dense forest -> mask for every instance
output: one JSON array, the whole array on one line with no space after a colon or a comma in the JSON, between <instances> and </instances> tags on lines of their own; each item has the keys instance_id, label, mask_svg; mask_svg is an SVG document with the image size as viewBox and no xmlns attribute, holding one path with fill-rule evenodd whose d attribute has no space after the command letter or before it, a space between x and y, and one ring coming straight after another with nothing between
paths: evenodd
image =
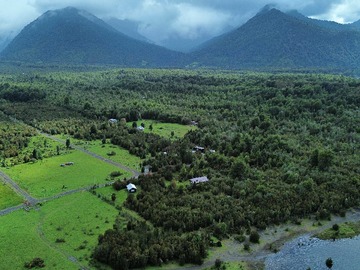
<instances>
[{"instance_id":1,"label":"dense forest","mask_svg":"<svg viewBox=\"0 0 360 270\"><path fill-rule=\"evenodd\" d=\"M106 139L145 159L144 165L150 165L153 173L141 176L133 182L140 186L140 192L128 196L124 207L136 211L145 221L130 220L123 226L121 212L113 228L99 237L99 245L94 251L94 258L116 269L124 269L156 265L175 260L181 263L202 263L209 247L232 235L237 239L256 242L257 230L288 221L296 222L311 215L318 219L328 219L331 214L344 215L346 210L359 204L360 181L359 177L360 167L359 145L360 141L360 81L349 77L315 74L277 74L207 71L121 69L92 72L67 72L27 73L15 75L2 75L0 86L0 109L6 114L21 120L38 129L53 134L67 134L75 138L88 140ZM144 133L125 123L145 119L188 125L196 123L199 129L188 132L184 138L173 140L151 133ZM34 130L18 132L19 145L24 144ZM190 185L189 178L207 176L208 182ZM4 143L0 151L3 158L11 152ZM10 153L14 161L22 163L21 153ZM110 118L119 119L115 125L109 122ZM124 183L116 183L113 188L124 187Z\"/></svg>"}]
</instances>

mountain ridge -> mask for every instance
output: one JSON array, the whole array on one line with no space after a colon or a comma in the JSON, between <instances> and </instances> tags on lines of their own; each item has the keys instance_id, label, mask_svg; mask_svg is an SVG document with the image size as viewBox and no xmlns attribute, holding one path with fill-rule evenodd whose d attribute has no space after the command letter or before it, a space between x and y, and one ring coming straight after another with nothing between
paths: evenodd
<instances>
[{"instance_id":1,"label":"mountain ridge","mask_svg":"<svg viewBox=\"0 0 360 270\"><path fill-rule=\"evenodd\" d=\"M360 20L351 24L344 25L328 21L323 21L309 18L296 11L283 12L271 6L266 6L244 24L234 30L214 38L202 44L191 53L185 54L169 50L160 46L136 39L120 32L116 29L97 17L85 11L70 7L59 10L47 11L37 19L25 27L1 53L1 60L12 61L75 64L110 64L133 67L202 67L236 69L283 68L309 68L352 69L357 68L360 58ZM136 24L131 24L132 31L136 30Z\"/></svg>"},{"instance_id":2,"label":"mountain ridge","mask_svg":"<svg viewBox=\"0 0 360 270\"><path fill-rule=\"evenodd\" d=\"M181 61L181 54L155 45L140 41L134 39L125 35L88 12L69 7L63 9L46 12L33 22L27 25L1 53L2 60L33 62L48 62L92 64L114 64L126 66L148 66L152 67L167 66L177 66Z\"/></svg>"},{"instance_id":3,"label":"mountain ridge","mask_svg":"<svg viewBox=\"0 0 360 270\"><path fill-rule=\"evenodd\" d=\"M307 20L286 14L277 9L272 8L268 11L259 13L234 31L213 39L196 51L193 56L200 65L211 66L216 66L224 68L242 68L275 67L283 68L288 67L306 68L333 67L354 67L358 62L360 54L360 47L357 42L360 41L360 32L351 30L341 31L334 31L318 24L312 21L312 19Z\"/></svg>"}]
</instances>

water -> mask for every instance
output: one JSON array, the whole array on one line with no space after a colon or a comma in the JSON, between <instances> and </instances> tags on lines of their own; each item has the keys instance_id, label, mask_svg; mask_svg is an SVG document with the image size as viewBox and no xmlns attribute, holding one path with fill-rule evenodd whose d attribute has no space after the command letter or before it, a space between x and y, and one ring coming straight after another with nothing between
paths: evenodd
<instances>
[{"instance_id":1,"label":"water","mask_svg":"<svg viewBox=\"0 0 360 270\"><path fill-rule=\"evenodd\" d=\"M333 261L333 265L332 270L360 270L360 236L350 239L342 239L334 241L320 240L316 238L312 238L308 235L297 238L285 244L281 251L275 254L268 256L265 262L265 270L305 270L309 267L313 270L328 270L325 264L327 258L331 257Z\"/></svg>"}]
</instances>

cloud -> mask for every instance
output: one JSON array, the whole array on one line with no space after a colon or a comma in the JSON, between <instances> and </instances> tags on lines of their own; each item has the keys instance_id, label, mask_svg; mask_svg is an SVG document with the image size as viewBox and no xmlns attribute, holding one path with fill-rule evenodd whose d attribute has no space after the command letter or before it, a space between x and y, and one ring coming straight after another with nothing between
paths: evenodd
<instances>
[{"instance_id":1,"label":"cloud","mask_svg":"<svg viewBox=\"0 0 360 270\"><path fill-rule=\"evenodd\" d=\"M26 25L36 18L38 14L34 8L28 5L26 0L8 1L4 4L5 0L0 0L0 6L2 7L0 10L0 36L7 36L12 34L10 33L18 33L19 30Z\"/></svg>"},{"instance_id":2,"label":"cloud","mask_svg":"<svg viewBox=\"0 0 360 270\"><path fill-rule=\"evenodd\" d=\"M357 0L344 0L332 4L328 10L322 14L313 17L315 17L320 19L336 21L340 23L350 23L356 21L360 19L360 2Z\"/></svg>"},{"instance_id":3,"label":"cloud","mask_svg":"<svg viewBox=\"0 0 360 270\"><path fill-rule=\"evenodd\" d=\"M196 39L204 35L209 36L209 35L213 36L221 32L231 17L230 14L207 7L201 7L186 3L172 3L169 1L144 0L136 9L126 14L126 18L141 22L139 31L143 35L156 42L160 42L172 36L176 36L187 39Z\"/></svg>"}]
</instances>

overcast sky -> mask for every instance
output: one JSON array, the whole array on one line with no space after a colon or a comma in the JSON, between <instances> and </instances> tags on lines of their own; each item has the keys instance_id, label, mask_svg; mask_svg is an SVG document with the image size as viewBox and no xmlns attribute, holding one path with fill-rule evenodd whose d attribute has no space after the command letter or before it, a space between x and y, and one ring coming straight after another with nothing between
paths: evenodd
<instances>
[{"instance_id":1,"label":"overcast sky","mask_svg":"<svg viewBox=\"0 0 360 270\"><path fill-rule=\"evenodd\" d=\"M183 38L195 39L200 35L217 35L230 26L234 27L240 25L256 14L261 8L270 3L283 10L298 9L303 15L345 23L352 22L360 19L360 0L354 0L241 0L0 0L0 38L16 34L26 25L49 9L57 9L71 6L88 11L101 18L115 17L121 19L129 19L141 22L139 32L148 38L158 42L166 38L170 35L177 35Z\"/></svg>"}]
</instances>

